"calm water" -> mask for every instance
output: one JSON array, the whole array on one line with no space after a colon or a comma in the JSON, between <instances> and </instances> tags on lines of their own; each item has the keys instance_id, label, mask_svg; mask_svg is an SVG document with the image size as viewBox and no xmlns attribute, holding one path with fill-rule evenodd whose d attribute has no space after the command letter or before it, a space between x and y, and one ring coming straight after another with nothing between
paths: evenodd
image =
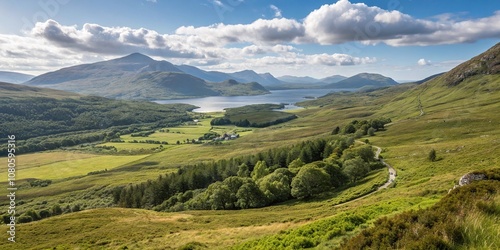
<instances>
[{"instance_id":1,"label":"calm water","mask_svg":"<svg viewBox=\"0 0 500 250\"><path fill-rule=\"evenodd\" d=\"M277 104L286 103L285 109L294 109L301 108L294 105L296 103L301 101L308 100L304 97L317 97L322 96L331 92L336 92L342 90L328 89L296 89L292 90L275 90L271 91L271 94L255 96L232 96L228 97L220 96L187 99L165 100L159 100L155 102L163 104L180 103L192 104L201 108L193 110L196 112L209 112L222 111L226 108L230 108L239 107L252 104L263 104L268 103Z\"/></svg>"}]
</instances>

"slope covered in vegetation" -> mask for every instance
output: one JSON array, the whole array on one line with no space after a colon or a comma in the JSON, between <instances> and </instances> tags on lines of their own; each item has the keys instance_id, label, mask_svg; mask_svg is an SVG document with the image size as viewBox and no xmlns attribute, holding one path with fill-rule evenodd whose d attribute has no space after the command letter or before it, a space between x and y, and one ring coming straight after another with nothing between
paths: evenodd
<instances>
[{"instance_id":1,"label":"slope covered in vegetation","mask_svg":"<svg viewBox=\"0 0 500 250\"><path fill-rule=\"evenodd\" d=\"M149 125L154 127L171 126L190 120L190 116L186 112L194 109L192 105L179 104L163 105L146 102L118 101L100 97L90 96L81 96L71 93L55 90L51 90L4 83L0 83L0 92L3 97L0 101L0 135L14 134L18 139L18 152L25 153L53 149L63 146L71 146L87 142L100 141L106 138L111 139L116 138L117 133L122 134L134 132L134 128L128 127L134 124ZM5 154L7 137L1 137L0 154ZM103 129L113 128L105 132Z\"/></svg>"}]
</instances>

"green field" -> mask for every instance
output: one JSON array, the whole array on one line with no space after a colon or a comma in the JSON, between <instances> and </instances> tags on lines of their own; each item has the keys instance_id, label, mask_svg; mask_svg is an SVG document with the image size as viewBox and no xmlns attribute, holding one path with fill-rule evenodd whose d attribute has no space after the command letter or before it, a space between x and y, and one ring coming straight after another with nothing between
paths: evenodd
<instances>
[{"instance_id":1,"label":"green field","mask_svg":"<svg viewBox=\"0 0 500 250\"><path fill-rule=\"evenodd\" d=\"M75 159L37 166L34 166L28 169L21 169L18 173L18 178L23 179L31 178L55 180L84 175L92 171L105 170L103 169L111 170L121 166L127 163L133 162L147 157L147 155L141 155L137 156L96 156L91 158L81 159Z\"/></svg>"}]
</instances>

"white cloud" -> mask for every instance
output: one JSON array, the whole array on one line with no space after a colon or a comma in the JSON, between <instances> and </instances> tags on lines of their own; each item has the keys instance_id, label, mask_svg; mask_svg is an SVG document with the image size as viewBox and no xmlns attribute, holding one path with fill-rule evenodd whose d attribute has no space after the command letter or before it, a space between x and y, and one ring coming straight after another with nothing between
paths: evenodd
<instances>
[{"instance_id":1,"label":"white cloud","mask_svg":"<svg viewBox=\"0 0 500 250\"><path fill-rule=\"evenodd\" d=\"M249 24L235 24L231 25L219 24L199 27L183 26L177 29L176 34L196 36L214 43L218 42L224 44L239 42L248 42L256 44L271 43L298 43L339 44L356 41L368 44L385 43L392 46L412 46L416 45L423 46L441 44L450 44L472 42L486 38L500 38L500 25L491 25L500 23L500 11L495 12L492 16L482 18L465 20L456 20L453 15L446 15L446 18L418 19L396 10L389 11L378 7L368 6L362 3L352 3L347 0L341 0L333 4L324 5L310 13L301 21L281 17L281 10L273 5L269 5L276 13L274 20L259 19Z\"/></svg>"},{"instance_id":2,"label":"white cloud","mask_svg":"<svg viewBox=\"0 0 500 250\"><path fill-rule=\"evenodd\" d=\"M156 3L157 3L157 0L146 0L147 2Z\"/></svg>"},{"instance_id":3,"label":"white cloud","mask_svg":"<svg viewBox=\"0 0 500 250\"><path fill-rule=\"evenodd\" d=\"M433 32L433 26L431 22L415 19L410 16L397 11L387 11L377 7L370 7L362 3L353 4L346 0L341 0L336 3L329 5L324 5L310 13L304 20L304 24L307 36L319 43L324 44L338 44L353 41L374 41L390 39L395 39L403 35L416 34L427 34Z\"/></svg>"},{"instance_id":4,"label":"white cloud","mask_svg":"<svg viewBox=\"0 0 500 250\"><path fill-rule=\"evenodd\" d=\"M426 60L423 58L422 58L418 60L417 63L419 66L426 66L431 64L431 61L427 60Z\"/></svg>"},{"instance_id":5,"label":"white cloud","mask_svg":"<svg viewBox=\"0 0 500 250\"><path fill-rule=\"evenodd\" d=\"M308 59L313 61L315 65L316 64L332 66L343 66L352 65L365 64L374 63L377 61L376 58L363 57L363 58L359 57L355 57L345 54L337 54L339 53L332 54L328 54L324 53L322 54L311 55L307 56Z\"/></svg>"},{"instance_id":6,"label":"white cloud","mask_svg":"<svg viewBox=\"0 0 500 250\"><path fill-rule=\"evenodd\" d=\"M468 43L487 38L500 38L500 16L500 11L496 11L492 16L473 19L459 19L452 15L445 15L440 18L418 19L399 11L390 11L360 3L354 4L346 0L341 0L333 4L324 5L308 14L304 19L283 18L280 9L273 5L269 5L276 15L274 19L259 19L247 24L217 24L199 27L189 26L181 26L172 34L162 34L148 28L110 27L88 23L81 26L61 24L53 20L37 23L31 32L22 36L0 35L0 68L27 71L35 67L40 71L58 68L74 64L92 62L137 52L166 59L175 63L189 63L211 67L248 69L254 67L293 67L293 65L312 65L324 67L371 64L377 63L377 59L361 56L362 50L350 51L339 49L342 53L327 53L308 54L296 48L303 44L343 44L350 47L349 42L357 41L366 44L384 43L393 46L424 46L440 44ZM427 65L431 62L421 58L416 65ZM207 0L214 3L224 5L225 1L215 0Z\"/></svg>"},{"instance_id":7,"label":"white cloud","mask_svg":"<svg viewBox=\"0 0 500 250\"><path fill-rule=\"evenodd\" d=\"M177 29L175 33L178 35L189 36L195 36L214 43L225 44L231 43L248 42L258 44L284 42L291 41L304 36L304 29L301 23L293 19L279 18L275 18L270 20L259 19L250 24L246 24L226 25L221 23L209 26L199 27L187 26L183 26Z\"/></svg>"},{"instance_id":8,"label":"white cloud","mask_svg":"<svg viewBox=\"0 0 500 250\"><path fill-rule=\"evenodd\" d=\"M163 35L159 34L155 31L142 28L138 29L134 29L126 27L106 27L95 24L84 24L80 30L75 26L63 26L53 20L48 20L45 22L36 24L30 33L35 37L40 37L45 39L55 45L60 47L82 52L88 52L111 55L121 55L134 52L140 52L153 55L168 57L197 57L201 58L210 56L202 50L195 47L193 45L198 45L199 40L187 37L181 37L174 35ZM185 43L187 39L192 43Z\"/></svg>"},{"instance_id":9,"label":"white cloud","mask_svg":"<svg viewBox=\"0 0 500 250\"><path fill-rule=\"evenodd\" d=\"M282 16L282 12L278 7L274 5L270 5L271 10L274 12L274 16L278 18L281 18Z\"/></svg>"}]
</instances>

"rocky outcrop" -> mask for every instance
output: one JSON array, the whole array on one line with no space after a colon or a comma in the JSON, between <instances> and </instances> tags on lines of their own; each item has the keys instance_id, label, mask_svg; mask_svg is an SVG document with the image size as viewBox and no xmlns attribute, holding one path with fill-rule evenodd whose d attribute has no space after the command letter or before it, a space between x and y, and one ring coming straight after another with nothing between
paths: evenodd
<instances>
[{"instance_id":1,"label":"rocky outcrop","mask_svg":"<svg viewBox=\"0 0 500 250\"><path fill-rule=\"evenodd\" d=\"M443 75L445 84L452 87L457 85L466 79L473 76L477 75L500 74L500 43L497 44L485 52L459 65L450 71Z\"/></svg>"},{"instance_id":2,"label":"rocky outcrop","mask_svg":"<svg viewBox=\"0 0 500 250\"><path fill-rule=\"evenodd\" d=\"M459 182L459 186L462 186L467 185L475 181L483 180L487 179L486 175L484 174L480 174L468 173L460 178Z\"/></svg>"},{"instance_id":3,"label":"rocky outcrop","mask_svg":"<svg viewBox=\"0 0 500 250\"><path fill-rule=\"evenodd\" d=\"M467 173L460 178L459 181L458 185L454 185L454 187L448 191L450 192L454 189L462 186L470 184L473 182L481 180L485 180L488 179L486 175L481 173Z\"/></svg>"}]
</instances>

